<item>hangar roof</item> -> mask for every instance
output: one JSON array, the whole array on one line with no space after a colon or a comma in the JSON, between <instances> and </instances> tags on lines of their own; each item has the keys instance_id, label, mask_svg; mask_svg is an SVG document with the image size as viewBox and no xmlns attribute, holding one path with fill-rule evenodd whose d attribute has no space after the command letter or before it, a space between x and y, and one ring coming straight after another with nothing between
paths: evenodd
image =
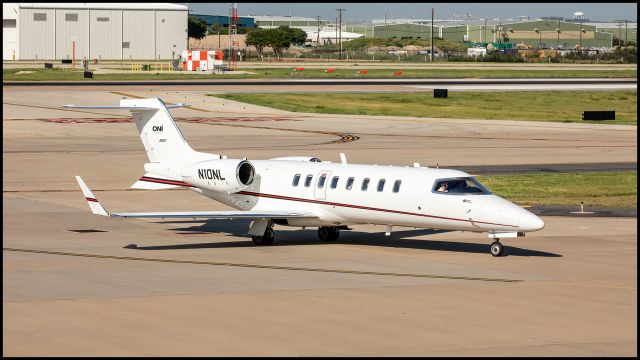
<instances>
[{"instance_id":1,"label":"hangar roof","mask_svg":"<svg viewBox=\"0 0 640 360\"><path fill-rule=\"evenodd\" d=\"M19 8L46 8L51 9L55 8L62 9L113 9L136 10L182 10L187 11L188 7L184 5L180 5L169 3L19 3Z\"/></svg>"}]
</instances>

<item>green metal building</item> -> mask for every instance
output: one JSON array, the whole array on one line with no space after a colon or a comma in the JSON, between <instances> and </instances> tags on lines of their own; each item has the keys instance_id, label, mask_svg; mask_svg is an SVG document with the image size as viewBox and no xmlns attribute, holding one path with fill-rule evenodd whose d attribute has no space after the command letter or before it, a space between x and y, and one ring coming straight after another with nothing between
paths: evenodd
<instances>
[{"instance_id":1,"label":"green metal building","mask_svg":"<svg viewBox=\"0 0 640 360\"><path fill-rule=\"evenodd\" d=\"M637 43L637 27L627 27L626 30L623 24L622 26L618 27L608 27L604 28L598 27L598 31L610 33L617 38L618 38L625 42L625 43L629 41L633 41Z\"/></svg>"},{"instance_id":2,"label":"green metal building","mask_svg":"<svg viewBox=\"0 0 640 360\"><path fill-rule=\"evenodd\" d=\"M431 25L415 24L388 24L386 25L379 25L374 27L373 37L384 38L395 38L418 39L430 39L431 35ZM434 37L441 37L441 27L437 26L434 26Z\"/></svg>"},{"instance_id":3,"label":"green metal building","mask_svg":"<svg viewBox=\"0 0 640 360\"><path fill-rule=\"evenodd\" d=\"M596 47L612 47L613 38L611 33L597 31L596 26L558 21L548 20L534 20L534 21L506 23L491 26L492 33L495 37L495 42L505 43L524 44L535 47L550 48L559 48L567 49L574 48L578 45L582 45L582 48Z\"/></svg>"},{"instance_id":4,"label":"green metal building","mask_svg":"<svg viewBox=\"0 0 640 360\"><path fill-rule=\"evenodd\" d=\"M581 44L583 48L590 48L611 47L613 42L613 33L624 33L619 28L602 30L593 25L549 20L535 20L522 22L481 24L477 22L466 24L434 25L434 36L445 40L459 42L510 43L514 45L523 44L536 48L558 48L569 49ZM373 26L373 37L389 38L430 39L431 26L426 24L389 24ZM627 28L627 38L633 41L636 37L636 29ZM351 27L353 32L364 33L360 31L364 26ZM372 36L370 30L368 36Z\"/></svg>"}]
</instances>

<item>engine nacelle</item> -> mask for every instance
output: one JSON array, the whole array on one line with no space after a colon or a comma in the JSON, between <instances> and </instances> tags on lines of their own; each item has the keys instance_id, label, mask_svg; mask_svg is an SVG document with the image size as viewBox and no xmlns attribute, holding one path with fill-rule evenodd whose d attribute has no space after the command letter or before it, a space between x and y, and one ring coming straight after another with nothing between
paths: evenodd
<instances>
[{"instance_id":1,"label":"engine nacelle","mask_svg":"<svg viewBox=\"0 0 640 360\"><path fill-rule=\"evenodd\" d=\"M226 159L219 160L208 160L199 162L184 166L181 173L183 181L201 188L217 192L228 194L235 193L244 190L253 182L255 174L255 168L248 160Z\"/></svg>"}]
</instances>

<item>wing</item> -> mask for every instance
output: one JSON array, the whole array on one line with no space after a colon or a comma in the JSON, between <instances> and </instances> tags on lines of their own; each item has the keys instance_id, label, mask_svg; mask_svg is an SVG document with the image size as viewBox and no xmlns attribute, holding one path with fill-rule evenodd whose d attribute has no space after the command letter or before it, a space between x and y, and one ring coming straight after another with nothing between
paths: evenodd
<instances>
[{"instance_id":1,"label":"wing","mask_svg":"<svg viewBox=\"0 0 640 360\"><path fill-rule=\"evenodd\" d=\"M130 213L110 213L100 204L91 191L86 185L79 175L75 177L78 182L93 214L112 217L135 218L184 218L225 219L279 219L302 218L317 218L316 214L305 212L272 210L252 211L201 211L179 212L152 212Z\"/></svg>"}]
</instances>

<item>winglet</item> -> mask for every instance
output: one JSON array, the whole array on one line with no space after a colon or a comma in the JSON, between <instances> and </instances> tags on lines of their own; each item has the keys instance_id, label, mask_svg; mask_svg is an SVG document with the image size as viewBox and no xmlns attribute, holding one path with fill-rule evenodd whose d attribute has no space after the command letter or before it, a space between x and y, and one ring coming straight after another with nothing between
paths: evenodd
<instances>
[{"instance_id":1,"label":"winglet","mask_svg":"<svg viewBox=\"0 0 640 360\"><path fill-rule=\"evenodd\" d=\"M105 216L110 216L109 212L100 204L91 191L83 181L80 176L75 176L76 179L86 199L93 214Z\"/></svg>"}]
</instances>

